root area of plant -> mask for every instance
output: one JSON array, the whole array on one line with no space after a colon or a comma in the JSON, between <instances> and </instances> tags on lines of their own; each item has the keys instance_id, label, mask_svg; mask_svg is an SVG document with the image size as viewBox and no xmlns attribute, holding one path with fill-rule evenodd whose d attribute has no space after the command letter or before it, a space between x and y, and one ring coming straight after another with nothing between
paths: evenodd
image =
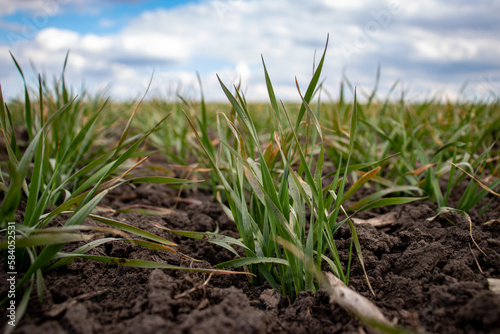
<instances>
[{"instance_id":1,"label":"root area of plant","mask_svg":"<svg viewBox=\"0 0 500 334\"><path fill-rule=\"evenodd\" d=\"M369 329L335 303L330 303L328 294L322 290L315 292L300 292L292 302L267 285L253 286L246 275L219 276L179 271L123 267L86 260L77 260L44 275L48 291L47 302L41 306L34 290L25 316L13 333L144 333L240 333L371 333ZM361 243L366 270L375 295L370 292L357 257L353 254L349 286L372 301L389 320L416 332L439 333L500 333L500 293L490 286L494 280L500 278L500 203L496 198L484 215L471 211L472 227L462 215L450 213L428 221L436 212L436 207L429 202L420 202L363 213L358 219L357 232ZM233 254L206 241L186 239L158 228L154 223L178 230L213 231L217 229L223 234L238 237L235 227L210 194L197 190L185 190L179 202L176 197L177 192L157 185L141 185L134 189L121 188L108 195L100 206L116 209L139 204L170 209L161 215L147 216L134 211L123 213L111 211L103 214L160 235L179 244L179 253L154 251L122 241L107 244L95 250L94 254L158 261L186 267L210 268L214 265L234 258ZM341 256L347 263L350 240L350 229L346 226L336 233L336 242ZM6 280L2 272L0 279L1 296L7 292ZM368 224L377 218L383 223L378 227ZM0 323L5 327L6 315L3 307ZM197 260L183 257L181 253Z\"/></svg>"}]
</instances>

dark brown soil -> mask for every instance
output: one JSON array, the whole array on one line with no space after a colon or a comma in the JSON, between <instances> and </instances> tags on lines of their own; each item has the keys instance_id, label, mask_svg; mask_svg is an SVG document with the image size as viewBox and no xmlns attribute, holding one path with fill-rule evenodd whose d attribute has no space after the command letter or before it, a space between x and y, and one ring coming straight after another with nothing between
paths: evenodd
<instances>
[{"instance_id":1,"label":"dark brown soil","mask_svg":"<svg viewBox=\"0 0 500 334\"><path fill-rule=\"evenodd\" d=\"M15 333L232 333L362 333L371 331L337 305L329 303L329 296L322 290L314 294L302 291L292 303L267 286L252 286L244 275L214 276L208 280L208 275L166 270L120 267L87 260L76 260L68 265L44 274L52 302L41 307L34 292L25 316L16 327ZM473 237L482 251L471 241L469 223L461 216L452 214L429 221L436 212L436 207L429 202L386 208L360 217L367 218L391 212L395 212L396 222L380 229L362 223L357 227L366 266L376 296L370 293L360 266L355 260L352 266L350 286L374 302L389 319L418 332L441 333L500 333L500 295L489 289L487 278L500 278L500 201L496 198L484 216L471 212ZM218 227L222 233L237 237L234 225L208 194L193 190L182 192L185 199L174 208L176 191L157 185L140 185L136 190L124 187L107 197L101 205L117 209L130 204L142 204L173 209L171 213L159 216L144 216L137 213L107 213L112 217L150 231L178 243L180 252L204 262L194 262L177 254L154 251L122 242L105 245L98 251L111 256L160 261L187 267L194 266L207 268L234 257L231 253L208 242L182 238L155 227L152 222L174 229L212 231ZM341 255L346 260L350 234L346 227L337 233L337 247L342 250ZM0 295L5 296L7 289L3 272L0 278ZM6 314L3 308L0 325L5 326Z\"/></svg>"}]
</instances>

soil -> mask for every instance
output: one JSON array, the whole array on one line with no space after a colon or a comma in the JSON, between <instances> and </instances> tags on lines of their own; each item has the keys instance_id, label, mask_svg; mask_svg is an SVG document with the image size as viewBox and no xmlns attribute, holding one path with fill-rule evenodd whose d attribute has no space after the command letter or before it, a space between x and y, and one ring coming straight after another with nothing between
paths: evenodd
<instances>
[{"instance_id":1,"label":"soil","mask_svg":"<svg viewBox=\"0 0 500 334\"><path fill-rule=\"evenodd\" d=\"M268 286L253 286L245 275L214 276L180 271L123 267L81 259L44 274L49 294L48 302L41 306L34 291L25 316L17 325L14 333L218 333L370 333L369 329L335 303L330 303L328 294L324 291L299 293L293 303ZM465 218L457 214L446 214L431 221L426 218L436 215L436 206L428 201L380 209L362 214L359 218L389 217L388 212L395 218L390 224L377 228L368 224L359 224L357 228L367 272L375 295L370 292L360 265L355 258L352 265L350 287L375 303L389 319L416 332L441 333L500 333L500 294L489 289L488 278L500 278L500 200L493 199L487 212L482 215L472 210L472 228ZM183 238L158 228L153 223L176 229L213 232L217 227L222 234L238 237L234 224L224 213L211 194L202 190L183 190L181 202L176 201L177 191L158 185L139 185L135 189L125 186L108 195L99 206L118 209L131 204L142 204L171 209L163 215L147 216L134 212L123 213L113 212L101 213L165 237L179 244L179 252L202 261L196 262L177 254L150 250L124 242L108 243L97 251L110 256L161 261L180 266L210 268L214 265L234 258L233 254L206 241ZM346 261L350 234L346 226L336 233L337 246ZM0 276L0 296L6 296L6 278L3 272ZM0 325L5 326L7 314L3 308Z\"/></svg>"}]
</instances>

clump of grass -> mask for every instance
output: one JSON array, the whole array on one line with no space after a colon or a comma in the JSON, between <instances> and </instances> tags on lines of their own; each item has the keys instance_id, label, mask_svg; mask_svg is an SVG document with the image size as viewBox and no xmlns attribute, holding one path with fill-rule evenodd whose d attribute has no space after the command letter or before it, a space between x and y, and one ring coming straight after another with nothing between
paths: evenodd
<instances>
[{"instance_id":1,"label":"clump of grass","mask_svg":"<svg viewBox=\"0 0 500 334\"><path fill-rule=\"evenodd\" d=\"M194 181L157 176L140 176L126 179L127 175L147 159L146 152L140 150L142 143L164 120L168 115L152 128L140 135L128 136L132 122L142 100L137 104L114 147L105 151L95 149L100 139L98 135L99 120L105 107L106 101L98 109L86 110L87 106L81 98L71 97L64 82L64 69L59 85L53 89L55 96L47 100L45 80L39 77L39 90L38 103L33 103L26 82L25 89L24 119L28 134L28 142L25 148L18 143L12 114L4 101L0 86L0 127L6 149L8 174L0 169L0 190L5 193L0 208L0 231L15 230L15 250L10 239L0 243L0 249L4 249L4 264L9 272L17 272L22 275L15 289L25 288L22 299L16 310L16 320L20 321L25 311L34 285L42 302L47 293L42 272L64 265L78 257L124 266L185 270L214 273L229 273L221 270L185 268L158 262L91 255L89 251L105 243L122 240L157 250L177 252L175 243L125 223L93 214L93 210L108 192L126 183L160 183L170 185L180 185L192 183ZM85 241L85 245L69 253L60 252L65 244ZM86 217L101 223L106 227L82 225ZM24 221L15 221L15 212L24 208ZM58 217L63 226L56 226L50 223ZM10 332L15 327L7 326L6 331ZM2 305L9 301L6 296L2 301ZM23 78L22 70L13 58ZM106 233L116 237L103 237Z\"/></svg>"},{"instance_id":2,"label":"clump of grass","mask_svg":"<svg viewBox=\"0 0 500 334\"><path fill-rule=\"evenodd\" d=\"M377 96L378 86L381 71L380 66L377 71L374 89L365 95L366 103L357 102L359 118L359 131L352 156L354 164L381 160L382 178L378 176L374 179L379 190L398 189L407 194L425 196L436 203L440 209L452 205L449 197L459 189L466 189L454 205L458 209L468 212L488 196L494 195L479 211L485 212L495 195L493 194L500 184L498 162L499 151L498 147L500 119L498 99L493 101L458 101L454 104L447 102L442 104L436 95L420 102L410 102L404 90L399 99L395 101L390 97L399 82L395 82L386 98L381 100ZM346 87L354 90L348 79L344 79L341 84L339 102L325 106L325 115L332 130L325 133L328 158L338 163L339 158L338 151L347 152L349 145L343 135L348 127L347 112L351 106L344 97ZM481 187L481 183L489 189ZM390 159L380 160L390 156Z\"/></svg>"},{"instance_id":3,"label":"clump of grass","mask_svg":"<svg viewBox=\"0 0 500 334\"><path fill-rule=\"evenodd\" d=\"M222 88L234 111L234 115L217 114L217 125L221 145L216 153L205 147L202 136L198 135L194 122L186 115L196 133L219 183L227 205L224 210L235 222L244 245L245 257L219 264L218 267L232 266L237 267L245 266L252 273L256 275L255 283L266 281L274 288L281 289L283 295L293 298L300 291L307 290L316 291L323 278L321 271L323 263L347 285L349 278L349 270L352 252L355 251L364 269L362 254L355 227L343 205L350 198L365 184L376 176L380 166L363 173L361 177L348 188L347 183L348 173L374 166L377 162L349 165L357 135L356 129L358 114L355 94L352 112L350 133L346 133L349 145L345 165L338 164L335 172L329 175L324 172L325 158L325 144L324 135L318 119L319 114L311 109L310 104L317 89L326 53L326 49L303 96L297 82L297 88L302 101L297 117L293 122L283 103L278 103L268 72L263 61L264 71L272 113L274 117L273 132L269 133L267 142L260 142L263 135L258 132L244 97L236 86L235 96L219 79ZM345 223L349 225L351 233L351 244L347 263L343 264L335 243L334 233ZM380 196L357 207L356 213L375 207L410 202L420 198L384 198Z\"/></svg>"}]
</instances>

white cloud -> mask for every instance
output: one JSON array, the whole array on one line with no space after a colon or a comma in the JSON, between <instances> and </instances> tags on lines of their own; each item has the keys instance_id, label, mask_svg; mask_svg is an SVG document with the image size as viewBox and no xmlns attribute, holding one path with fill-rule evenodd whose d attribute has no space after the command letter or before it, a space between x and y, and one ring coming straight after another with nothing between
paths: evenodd
<instances>
[{"instance_id":1,"label":"white cloud","mask_svg":"<svg viewBox=\"0 0 500 334\"><path fill-rule=\"evenodd\" d=\"M140 13L118 33L98 35L52 28L41 29L35 37L19 46L16 58L26 65L30 58L49 73L59 74L67 49L71 49L67 73L77 88L82 80L90 87L102 87L104 83L113 82L112 92L118 97L135 97L143 93L153 70L156 76L150 93L163 95L179 86L189 94L198 97L196 71L200 72L204 86L205 96L210 99L224 99L215 74L217 73L228 86L240 80L247 91L247 99L265 99L267 95L261 60L263 55L278 97L284 99L298 99L294 79L296 75L304 91L312 73L313 55L316 50L316 65L323 50L327 33L331 35L324 71L329 92L337 92L343 69L354 84L371 89L378 63L382 66L381 90L383 96L397 79L401 79L415 94L443 87L449 96L455 94L461 84L468 79L477 80L489 73L493 73L492 82L500 80L500 38L490 30L498 30L499 25L491 12L492 3L485 6L477 4L465 11L462 5L436 0L425 0L424 5L392 0L385 3L375 3L365 0L349 1L316 0L307 2L279 0L250 0L245 1L205 1L172 8ZM2 53L0 60L1 67L9 66L11 72L1 75L1 81L12 80L13 67ZM25 1L34 7L43 1ZM12 3L5 11L13 11Z\"/></svg>"},{"instance_id":2,"label":"white cloud","mask_svg":"<svg viewBox=\"0 0 500 334\"><path fill-rule=\"evenodd\" d=\"M79 41L80 37L78 33L72 31L62 30L52 28L48 28L41 31L36 37L35 41L46 51L51 51L66 50L69 45L73 46Z\"/></svg>"},{"instance_id":3,"label":"white cloud","mask_svg":"<svg viewBox=\"0 0 500 334\"><path fill-rule=\"evenodd\" d=\"M45 1L41 0L22 0L18 1L6 0L0 0L0 17L3 16L8 15L20 10L28 10L32 11L36 8L42 8Z\"/></svg>"},{"instance_id":4,"label":"white cloud","mask_svg":"<svg viewBox=\"0 0 500 334\"><path fill-rule=\"evenodd\" d=\"M94 52L105 52L111 48L113 43L112 38L108 37L103 37L92 34L88 34L90 35L86 35L81 38L81 44L83 49L92 50L94 50Z\"/></svg>"}]
</instances>

